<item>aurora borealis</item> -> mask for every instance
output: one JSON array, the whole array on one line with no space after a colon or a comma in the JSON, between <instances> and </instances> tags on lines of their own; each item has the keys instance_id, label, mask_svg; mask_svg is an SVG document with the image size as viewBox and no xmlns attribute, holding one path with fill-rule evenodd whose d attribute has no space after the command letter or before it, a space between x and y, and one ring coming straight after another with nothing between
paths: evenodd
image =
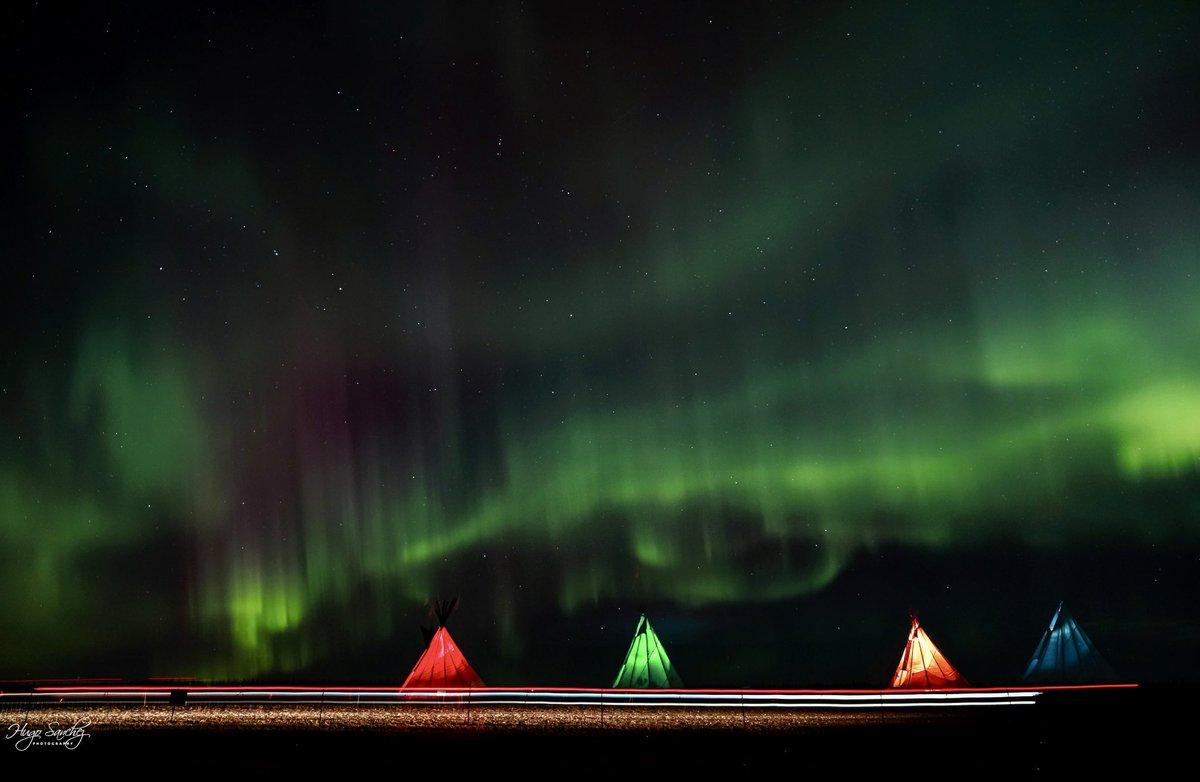
<instances>
[{"instance_id":1,"label":"aurora borealis","mask_svg":"<svg viewBox=\"0 0 1200 782\"><path fill-rule=\"evenodd\" d=\"M568 8L559 4L175 7L22 8L14 24L13 124L18 145L8 178L0 442L0 678L67 676L402 679L421 651L417 626L427 597L463 595L453 634L488 683L605 684L613 676L644 608L691 686L886 680L901 650L911 607L973 683L1019 674L1057 601L1065 599L1109 660L1133 677L1188 678L1200 641L1200 108L1199 8L1189 3L954 5L737 4ZM746 647L726 635L750 619L778 624ZM825 658L809 674L788 669L797 646Z\"/></svg>"}]
</instances>

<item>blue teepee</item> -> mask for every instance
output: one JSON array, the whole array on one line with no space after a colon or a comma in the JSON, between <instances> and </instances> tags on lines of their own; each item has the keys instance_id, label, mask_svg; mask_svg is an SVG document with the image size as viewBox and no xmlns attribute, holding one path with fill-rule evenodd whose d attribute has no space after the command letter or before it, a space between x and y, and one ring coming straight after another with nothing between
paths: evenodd
<instances>
[{"instance_id":1,"label":"blue teepee","mask_svg":"<svg viewBox=\"0 0 1200 782\"><path fill-rule=\"evenodd\" d=\"M1105 660L1101 657L1094 644L1060 603L1026 669L1023 677L1026 682L1036 684L1085 684L1108 683L1117 681L1117 676Z\"/></svg>"}]
</instances>

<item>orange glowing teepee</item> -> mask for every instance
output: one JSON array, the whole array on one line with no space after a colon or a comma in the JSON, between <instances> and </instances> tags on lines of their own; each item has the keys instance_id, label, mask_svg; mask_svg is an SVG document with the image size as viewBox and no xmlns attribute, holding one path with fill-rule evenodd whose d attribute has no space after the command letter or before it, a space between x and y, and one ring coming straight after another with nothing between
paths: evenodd
<instances>
[{"instance_id":1,"label":"orange glowing teepee","mask_svg":"<svg viewBox=\"0 0 1200 782\"><path fill-rule=\"evenodd\" d=\"M468 662L445 627L446 620L459 602L456 597L453 601L436 601L431 608L431 614L436 614L438 628L429 639L428 646L404 682L401 688L460 688L483 687L484 683Z\"/></svg>"},{"instance_id":2,"label":"orange glowing teepee","mask_svg":"<svg viewBox=\"0 0 1200 782\"><path fill-rule=\"evenodd\" d=\"M902 657L891 682L891 688L922 689L960 688L969 686L965 678L953 667L928 636L914 614L909 636Z\"/></svg>"}]
</instances>

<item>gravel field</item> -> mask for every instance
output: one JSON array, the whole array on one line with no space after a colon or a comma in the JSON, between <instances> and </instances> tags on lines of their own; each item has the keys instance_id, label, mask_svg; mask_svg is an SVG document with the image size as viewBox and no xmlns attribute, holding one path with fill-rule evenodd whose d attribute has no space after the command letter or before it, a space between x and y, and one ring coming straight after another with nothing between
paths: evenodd
<instances>
[{"instance_id":1,"label":"gravel field","mask_svg":"<svg viewBox=\"0 0 1200 782\"><path fill-rule=\"evenodd\" d=\"M617 772L633 763L646 772L693 775L767 773L789 765L810 772L882 771L901 778L927 774L930 762L946 773L989 778L999 772L1019 778L1088 771L1145 775L1174 761L1185 743L1173 737L1169 710L1179 693L1150 697L1128 694L1054 700L1028 707L876 710L731 708L591 706L379 704L373 705L238 704L127 705L41 704L24 710L11 703L0 714L0 727L26 726L31 730L80 726L87 735L74 747L31 745L18 751L15 738L6 738L0 748L0 769L30 767L43 770L61 764L89 767L135 764L153 768L183 766L306 771L353 762L365 769L393 763L406 774L441 770L449 759L460 770L534 766L559 772Z\"/></svg>"},{"instance_id":2,"label":"gravel field","mask_svg":"<svg viewBox=\"0 0 1200 782\"><path fill-rule=\"evenodd\" d=\"M886 722L957 720L962 716L947 712L894 712L887 715L838 710L794 710L721 708L699 709L642 707L548 706L481 706L387 705L360 706L260 705L188 705L179 707L114 705L110 706L44 706L4 715L5 723L24 721L69 725L81 720L89 722L92 732L137 729L168 730L242 730L255 729L400 732L407 731L480 731L555 732L733 730L751 732L789 731L806 728L882 724Z\"/></svg>"}]
</instances>

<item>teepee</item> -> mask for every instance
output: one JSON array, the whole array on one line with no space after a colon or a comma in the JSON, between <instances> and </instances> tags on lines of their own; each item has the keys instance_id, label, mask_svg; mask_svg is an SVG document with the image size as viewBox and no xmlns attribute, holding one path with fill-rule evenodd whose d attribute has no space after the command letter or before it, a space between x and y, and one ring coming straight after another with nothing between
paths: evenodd
<instances>
[{"instance_id":1,"label":"teepee","mask_svg":"<svg viewBox=\"0 0 1200 782\"><path fill-rule=\"evenodd\" d=\"M430 613L436 617L436 632L430 627L422 627L428 639L427 647L404 682L401 688L460 688L483 687L484 683L468 662L447 630L445 623L451 612L459 605L456 597L453 601L435 601L431 607Z\"/></svg>"},{"instance_id":2,"label":"teepee","mask_svg":"<svg viewBox=\"0 0 1200 782\"><path fill-rule=\"evenodd\" d=\"M619 689L668 688L682 688L682 680L672 665L658 637L644 614L642 614L629 650L612 686Z\"/></svg>"},{"instance_id":3,"label":"teepee","mask_svg":"<svg viewBox=\"0 0 1200 782\"><path fill-rule=\"evenodd\" d=\"M953 667L928 636L914 614L909 635L902 657L891 682L891 688L922 689L960 688L969 686L964 677Z\"/></svg>"},{"instance_id":4,"label":"teepee","mask_svg":"<svg viewBox=\"0 0 1200 782\"><path fill-rule=\"evenodd\" d=\"M1026 669L1023 677L1026 682L1038 684L1088 684L1114 682L1118 680L1113 670L1101 656L1092 642L1061 603L1051 620Z\"/></svg>"}]
</instances>

